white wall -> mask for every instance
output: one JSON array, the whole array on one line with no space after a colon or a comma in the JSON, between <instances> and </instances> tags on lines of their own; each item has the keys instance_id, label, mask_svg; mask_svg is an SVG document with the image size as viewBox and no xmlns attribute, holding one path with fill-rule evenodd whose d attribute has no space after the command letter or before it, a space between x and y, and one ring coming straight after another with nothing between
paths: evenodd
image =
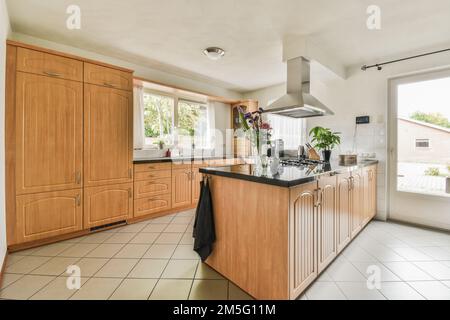
<instances>
[{"instance_id":1,"label":"white wall","mask_svg":"<svg viewBox=\"0 0 450 320\"><path fill-rule=\"evenodd\" d=\"M53 42L19 33L12 33L9 38L10 39L38 46L80 56L86 58L111 64L134 70L134 75L152 81L160 82L164 84L178 87L196 92L200 92L209 95L222 97L239 100L242 95L238 92L218 87L207 83L189 79L187 78L153 69L130 62L74 47Z\"/></svg>"},{"instance_id":2,"label":"white wall","mask_svg":"<svg viewBox=\"0 0 450 320\"><path fill-rule=\"evenodd\" d=\"M6 239L6 227L5 204L5 137L5 73L6 51L6 47L5 42L10 32L10 25L5 0L0 0L0 75L0 268L2 267L7 248Z\"/></svg>"},{"instance_id":3,"label":"white wall","mask_svg":"<svg viewBox=\"0 0 450 320\"><path fill-rule=\"evenodd\" d=\"M359 126L355 147L357 153L368 152L376 152L379 161L378 186L378 218L383 219L387 218L387 191L386 172L387 156L388 82L390 78L435 68L441 68L450 64L450 54L440 54L386 66L381 72L373 69L365 72L361 71L359 66L355 66L348 69L348 79L344 80L335 78L320 79L311 74L312 82L311 91L316 97L335 112L335 116L312 118L307 120L308 129L318 125L328 127L336 131L342 132L343 143L340 149L334 152L334 157L340 152L345 152L353 149L353 138L356 116L367 115L371 116L371 124ZM285 85L277 85L268 88L244 94L245 98L251 98L259 100L263 109L268 101L276 98L285 93ZM448 218L442 217L442 222ZM449 204L447 212L450 211Z\"/></svg>"}]
</instances>

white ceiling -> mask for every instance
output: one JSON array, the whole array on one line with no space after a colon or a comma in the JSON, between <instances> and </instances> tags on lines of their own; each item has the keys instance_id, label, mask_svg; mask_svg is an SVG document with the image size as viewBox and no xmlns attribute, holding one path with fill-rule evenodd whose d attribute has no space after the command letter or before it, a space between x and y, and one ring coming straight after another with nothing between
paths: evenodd
<instances>
[{"instance_id":1,"label":"white ceiling","mask_svg":"<svg viewBox=\"0 0 450 320\"><path fill-rule=\"evenodd\" d=\"M286 34L307 35L318 46L325 50L346 66L375 61L381 58L450 42L450 0L243 0L39 0L7 0L8 8L13 31L77 47L200 80L208 80L223 87L240 91L248 91L284 82L285 78L285 66L281 61L281 40ZM382 12L382 30L370 32L366 27L366 7L371 4L380 5ZM69 4L78 4L82 11L82 29L73 31L65 28L66 9ZM209 61L201 52L207 46L219 46L226 50L226 55L221 61Z\"/></svg>"}]
</instances>

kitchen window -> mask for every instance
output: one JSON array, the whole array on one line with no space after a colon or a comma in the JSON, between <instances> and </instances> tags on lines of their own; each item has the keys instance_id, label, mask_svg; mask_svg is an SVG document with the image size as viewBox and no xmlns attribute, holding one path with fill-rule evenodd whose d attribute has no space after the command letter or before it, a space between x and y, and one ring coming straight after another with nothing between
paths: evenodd
<instances>
[{"instance_id":1,"label":"kitchen window","mask_svg":"<svg viewBox=\"0 0 450 320\"><path fill-rule=\"evenodd\" d=\"M211 136L211 132L215 128L211 128L214 124L209 121L211 111L208 104L204 102L189 100L175 95L161 93L149 90L144 90L142 94L144 107L143 110L143 120L144 124L143 128L145 137L144 148L150 148L155 147L162 141L166 146L173 145L183 149L192 149L190 148L202 149L211 148L213 144Z\"/></svg>"},{"instance_id":2,"label":"kitchen window","mask_svg":"<svg viewBox=\"0 0 450 320\"><path fill-rule=\"evenodd\" d=\"M151 145L155 145L160 141L166 140L171 136L173 125L173 112L175 99L167 96L145 92L143 93L144 109L144 125L145 145L149 146Z\"/></svg>"},{"instance_id":3,"label":"kitchen window","mask_svg":"<svg viewBox=\"0 0 450 320\"><path fill-rule=\"evenodd\" d=\"M178 100L178 140L181 145L186 148L193 144L194 148L204 149L210 147L208 129L208 112L207 105L201 103L184 100Z\"/></svg>"}]
</instances>

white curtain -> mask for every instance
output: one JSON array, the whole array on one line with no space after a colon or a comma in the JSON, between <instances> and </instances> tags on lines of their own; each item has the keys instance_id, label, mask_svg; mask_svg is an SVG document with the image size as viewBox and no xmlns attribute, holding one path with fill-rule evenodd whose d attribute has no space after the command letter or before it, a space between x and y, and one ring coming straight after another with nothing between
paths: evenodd
<instances>
[{"instance_id":1,"label":"white curtain","mask_svg":"<svg viewBox=\"0 0 450 320\"><path fill-rule=\"evenodd\" d=\"M134 86L134 108L133 112L134 118L134 149L141 149L144 147L145 143L144 120L144 110L143 87L139 86Z\"/></svg>"},{"instance_id":2,"label":"white curtain","mask_svg":"<svg viewBox=\"0 0 450 320\"><path fill-rule=\"evenodd\" d=\"M305 143L306 134L305 129L306 131L305 119L300 119L290 118L273 114L267 114L267 119L271 125L273 129L272 140L277 139L282 139L284 142L284 150L297 150L298 146Z\"/></svg>"}]
</instances>

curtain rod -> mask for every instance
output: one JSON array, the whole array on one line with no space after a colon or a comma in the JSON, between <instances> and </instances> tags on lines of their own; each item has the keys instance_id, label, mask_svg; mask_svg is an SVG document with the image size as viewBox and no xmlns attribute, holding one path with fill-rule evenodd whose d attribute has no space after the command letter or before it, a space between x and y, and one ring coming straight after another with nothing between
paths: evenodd
<instances>
[{"instance_id":1,"label":"curtain rod","mask_svg":"<svg viewBox=\"0 0 450 320\"><path fill-rule=\"evenodd\" d=\"M367 69L374 68L376 67L378 71L382 71L382 66L395 63L400 62L407 60L418 58L426 56L445 52L450 51L450 48L446 48L448 49L444 49L413 56L408 57L395 60L393 60L381 63L370 65L363 65L360 70L366 71Z\"/></svg>"}]
</instances>

